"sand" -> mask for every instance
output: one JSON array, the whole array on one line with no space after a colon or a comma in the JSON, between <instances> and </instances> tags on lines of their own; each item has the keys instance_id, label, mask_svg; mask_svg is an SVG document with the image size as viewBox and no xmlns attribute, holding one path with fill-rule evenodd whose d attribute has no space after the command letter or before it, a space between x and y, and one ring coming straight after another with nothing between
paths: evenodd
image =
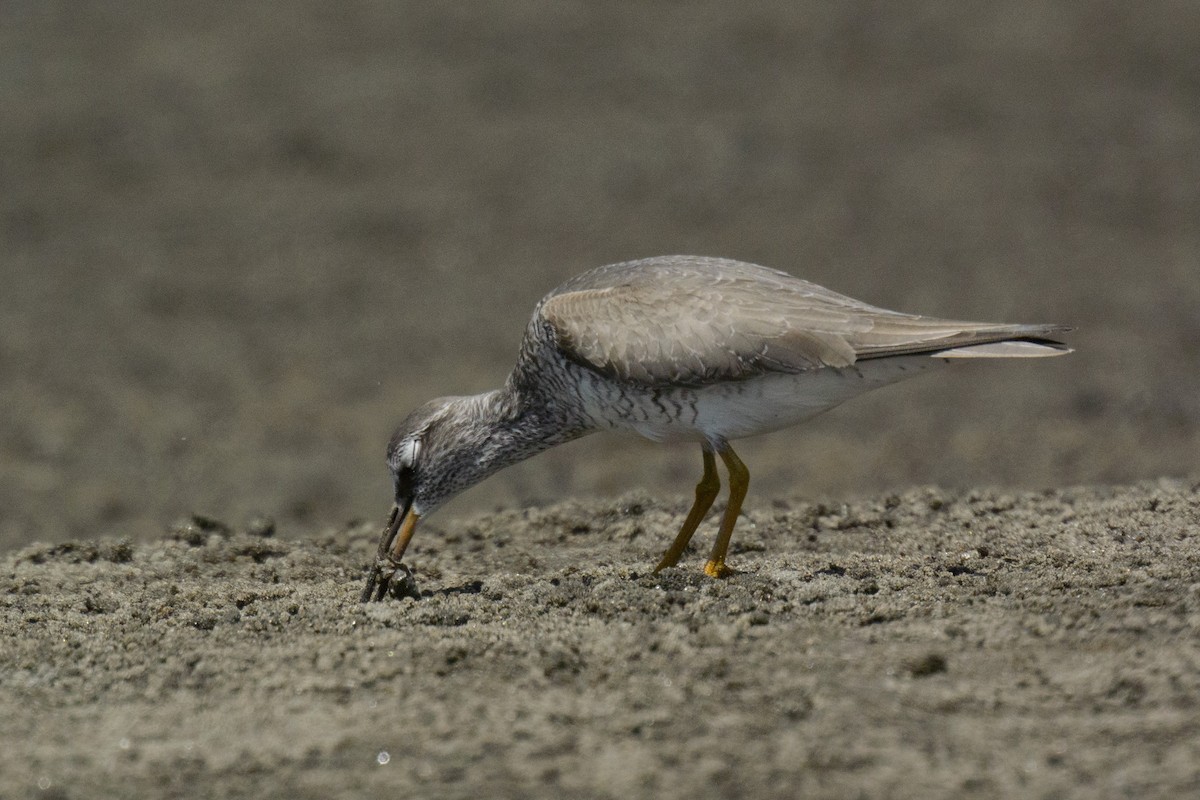
<instances>
[{"instance_id":1,"label":"sand","mask_svg":"<svg viewBox=\"0 0 1200 800\"><path fill-rule=\"evenodd\" d=\"M1165 481L1123 488L955 494L927 487L845 504L784 503L744 517L732 553L739 575L717 582L700 574L701 553L656 576L648 570L686 507L635 494L609 504L570 503L472 518L451 528L422 530L411 557L422 599L362 605L356 599L377 530L367 524L296 542L196 519L154 542L81 541L16 550L0 562L4 647L0 662L0 797L311 797L385 795L428 797L1188 797L1200 792L1200 486Z\"/></svg>"},{"instance_id":2,"label":"sand","mask_svg":"<svg viewBox=\"0 0 1200 800\"><path fill-rule=\"evenodd\" d=\"M676 252L731 257L776 267L883 307L952 318L1075 324L1076 356L1040 363L974 365L869 395L802 429L741 444L758 497L835 498L921 485L1041 488L1199 475L1200 417L1200 301L1200 104L1196 100L1200 13L1186 2L1064 4L1043 0L822 5L775 2L755 5L626 3L593 8L523 0L472 3L469 10L422 3L311 2L203 3L72 2L70 11L19 3L0 14L0 408L0 547L101 536L153 539L176 517L196 511L239 522L264 512L295 532L385 515L390 498L382 450L406 412L435 396L483 391L503 382L534 304L555 285L598 264ZM618 495L638 487L669 495L691 492L699 455L599 437L551 452L497 476L446 511L457 514Z\"/></svg>"}]
</instances>

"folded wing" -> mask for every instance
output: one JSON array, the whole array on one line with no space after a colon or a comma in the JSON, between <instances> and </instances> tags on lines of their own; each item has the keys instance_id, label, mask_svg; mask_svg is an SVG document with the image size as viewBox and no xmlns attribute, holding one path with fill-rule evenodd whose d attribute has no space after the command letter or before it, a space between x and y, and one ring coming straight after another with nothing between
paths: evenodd
<instances>
[{"instance_id":1,"label":"folded wing","mask_svg":"<svg viewBox=\"0 0 1200 800\"><path fill-rule=\"evenodd\" d=\"M1070 349L1044 337L1067 328L1055 325L1013 325L946 320L880 309L770 268L723 259L671 256L600 267L571 280L543 300L537 311L553 331L559 347L569 358L609 376L646 385L704 385L718 381L742 380L773 372L795 373L813 369L849 367L859 360L926 353L952 358L1057 355Z\"/></svg>"}]
</instances>

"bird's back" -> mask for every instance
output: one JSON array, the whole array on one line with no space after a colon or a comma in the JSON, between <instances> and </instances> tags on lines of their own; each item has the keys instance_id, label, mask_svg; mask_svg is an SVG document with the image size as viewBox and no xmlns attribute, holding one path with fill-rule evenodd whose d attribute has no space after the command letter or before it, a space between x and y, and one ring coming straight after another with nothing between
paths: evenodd
<instances>
[{"instance_id":1,"label":"bird's back","mask_svg":"<svg viewBox=\"0 0 1200 800\"><path fill-rule=\"evenodd\" d=\"M861 360L976 346L1017 339L1043 344L1044 336L1064 328L1053 325L1013 325L946 320L891 311L870 305L777 270L733 260L691 256L666 256L603 266L574 277L547 295L539 304L533 322L546 324L563 356L617 380L649 386L700 386L776 373L798 373L826 367L845 368Z\"/></svg>"}]
</instances>

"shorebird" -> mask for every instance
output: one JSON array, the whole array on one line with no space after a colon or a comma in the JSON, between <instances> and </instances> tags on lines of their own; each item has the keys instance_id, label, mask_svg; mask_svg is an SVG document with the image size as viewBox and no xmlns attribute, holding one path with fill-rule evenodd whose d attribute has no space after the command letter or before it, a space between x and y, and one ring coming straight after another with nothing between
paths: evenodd
<instances>
[{"instance_id":1,"label":"shorebird","mask_svg":"<svg viewBox=\"0 0 1200 800\"><path fill-rule=\"evenodd\" d=\"M525 332L515 367L502 388L479 395L437 398L414 410L400 425L388 444L387 463L393 479L395 502L361 598L364 602L411 589L411 573L401 560L419 522L452 497L499 470L559 444L602 430L628 430L654 441L695 441L702 447L703 470L690 511L654 571L675 567L719 492L718 455L729 472L729 496L704 573L717 579L732 573L725 556L748 488L749 472L729 442L794 425L866 391L948 363L967 359L1054 356L1071 350L1048 336L1069 329L1062 325L978 323L917 316L875 307L774 269L726 259L690 256L665 256L602 266L569 280L539 301Z\"/></svg>"}]
</instances>

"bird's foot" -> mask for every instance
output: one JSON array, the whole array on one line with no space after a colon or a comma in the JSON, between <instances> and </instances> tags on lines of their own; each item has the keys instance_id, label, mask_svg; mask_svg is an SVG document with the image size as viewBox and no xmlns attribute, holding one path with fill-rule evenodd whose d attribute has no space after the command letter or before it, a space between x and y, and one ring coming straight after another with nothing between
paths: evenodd
<instances>
[{"instance_id":1,"label":"bird's foot","mask_svg":"<svg viewBox=\"0 0 1200 800\"><path fill-rule=\"evenodd\" d=\"M726 564L722 558L718 560L710 560L705 564L704 573L708 576L714 578L725 578L730 576L736 574L736 570Z\"/></svg>"},{"instance_id":2,"label":"bird's foot","mask_svg":"<svg viewBox=\"0 0 1200 800\"><path fill-rule=\"evenodd\" d=\"M360 599L362 603L381 601L390 596L396 599L410 598L419 599L420 593L412 572L407 565L394 561L389 557L381 557L372 565Z\"/></svg>"},{"instance_id":3,"label":"bird's foot","mask_svg":"<svg viewBox=\"0 0 1200 800\"><path fill-rule=\"evenodd\" d=\"M670 559L665 555L654 568L652 571L653 574L659 574L662 570L673 567L677 565L678 559Z\"/></svg>"}]
</instances>

